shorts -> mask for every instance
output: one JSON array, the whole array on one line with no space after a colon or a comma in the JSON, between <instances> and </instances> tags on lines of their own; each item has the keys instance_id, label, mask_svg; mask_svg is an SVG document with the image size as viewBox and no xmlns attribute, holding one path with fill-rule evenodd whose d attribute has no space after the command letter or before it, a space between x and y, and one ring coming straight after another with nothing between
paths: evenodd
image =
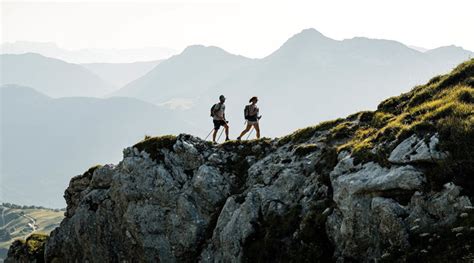
<instances>
[{"instance_id":1,"label":"shorts","mask_svg":"<svg viewBox=\"0 0 474 263\"><path fill-rule=\"evenodd\" d=\"M247 124L250 125L254 125L258 124L258 121L247 121Z\"/></svg>"},{"instance_id":2,"label":"shorts","mask_svg":"<svg viewBox=\"0 0 474 263\"><path fill-rule=\"evenodd\" d=\"M247 123L249 125L253 125L258 124L258 120L257 116L250 116L249 118L248 116Z\"/></svg>"},{"instance_id":3,"label":"shorts","mask_svg":"<svg viewBox=\"0 0 474 263\"><path fill-rule=\"evenodd\" d=\"M226 121L222 120L213 120L214 125L214 129L217 130L221 127L219 126L225 126L227 124Z\"/></svg>"}]
</instances>

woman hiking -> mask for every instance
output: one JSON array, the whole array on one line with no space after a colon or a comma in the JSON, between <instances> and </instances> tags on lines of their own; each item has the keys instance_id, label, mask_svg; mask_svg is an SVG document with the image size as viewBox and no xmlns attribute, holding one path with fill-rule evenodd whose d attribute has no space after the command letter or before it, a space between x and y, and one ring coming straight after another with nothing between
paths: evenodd
<instances>
[{"instance_id":1,"label":"woman hiking","mask_svg":"<svg viewBox=\"0 0 474 263\"><path fill-rule=\"evenodd\" d=\"M260 120L261 116L259 116L259 109L257 106L258 98L254 95L249 101L250 104L245 106L244 115L247 122L247 126L246 127L241 133L239 137L237 137L237 140L241 140L241 139L252 127L253 126L254 127L256 131L256 136L258 140L260 137L259 118Z\"/></svg>"}]
</instances>

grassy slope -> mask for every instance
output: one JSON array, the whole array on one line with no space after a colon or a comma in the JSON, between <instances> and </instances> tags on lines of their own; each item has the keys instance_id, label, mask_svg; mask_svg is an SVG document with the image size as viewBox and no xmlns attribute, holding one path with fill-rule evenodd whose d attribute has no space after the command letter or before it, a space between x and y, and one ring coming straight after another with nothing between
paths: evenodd
<instances>
[{"instance_id":1,"label":"grassy slope","mask_svg":"<svg viewBox=\"0 0 474 263\"><path fill-rule=\"evenodd\" d=\"M56 211L48 209L32 209L12 208L8 208L4 207L2 208L7 209L4 214L6 220L5 225L0 228L8 229L13 232L11 234L11 239L4 241L0 241L0 251L3 250L6 252L14 240L19 239L24 239L32 233L32 229L27 224L31 222L26 216L34 218L38 227L37 231L34 233L42 233L49 234L53 229L59 225L64 216L64 211ZM2 256L0 253L0 259Z\"/></svg>"},{"instance_id":2,"label":"grassy slope","mask_svg":"<svg viewBox=\"0 0 474 263\"><path fill-rule=\"evenodd\" d=\"M381 161L386 160L387 154L400 141L413 134L418 134L422 136L436 132L440 133L443 149L451 152L457 161L473 162L465 157L473 154L474 136L474 58L456 67L451 73L433 78L427 84L415 87L412 91L386 100L381 103L376 111L359 112L346 118L322 123L312 127L308 127L297 131L280 139L280 144L285 144L289 142L302 142L309 139L318 132L329 131L330 135L328 139L335 143L339 152L345 150L349 151L362 162L375 159ZM384 147L375 147L377 145L384 145L390 142L393 144ZM374 147L377 151L371 151Z\"/></svg>"}]
</instances>

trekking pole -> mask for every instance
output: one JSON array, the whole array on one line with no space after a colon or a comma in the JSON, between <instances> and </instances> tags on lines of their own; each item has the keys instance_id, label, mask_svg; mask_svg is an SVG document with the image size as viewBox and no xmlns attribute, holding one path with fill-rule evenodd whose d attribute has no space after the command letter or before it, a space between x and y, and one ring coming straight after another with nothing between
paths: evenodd
<instances>
[{"instance_id":1,"label":"trekking pole","mask_svg":"<svg viewBox=\"0 0 474 263\"><path fill-rule=\"evenodd\" d=\"M247 140L248 140L253 131L254 127L252 125L252 127L249 134L246 139Z\"/></svg>"},{"instance_id":2,"label":"trekking pole","mask_svg":"<svg viewBox=\"0 0 474 263\"><path fill-rule=\"evenodd\" d=\"M211 130L207 136L206 136L204 140L206 141L209 136L210 136L214 129L215 128L211 129Z\"/></svg>"},{"instance_id":3,"label":"trekking pole","mask_svg":"<svg viewBox=\"0 0 474 263\"><path fill-rule=\"evenodd\" d=\"M219 142L221 135L222 137L222 133L223 133L225 129L222 129L219 136L218 137L217 142Z\"/></svg>"}]
</instances>

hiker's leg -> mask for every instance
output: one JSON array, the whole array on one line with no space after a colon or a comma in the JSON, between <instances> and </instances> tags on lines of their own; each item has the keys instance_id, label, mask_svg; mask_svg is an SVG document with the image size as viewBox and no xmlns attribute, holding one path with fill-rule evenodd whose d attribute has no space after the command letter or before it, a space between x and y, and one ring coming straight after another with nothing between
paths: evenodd
<instances>
[{"instance_id":1,"label":"hiker's leg","mask_svg":"<svg viewBox=\"0 0 474 263\"><path fill-rule=\"evenodd\" d=\"M254 124L254 127L256 131L256 136L258 140L260 137L260 131L259 124L258 122Z\"/></svg>"},{"instance_id":2,"label":"hiker's leg","mask_svg":"<svg viewBox=\"0 0 474 263\"><path fill-rule=\"evenodd\" d=\"M239 137L240 138L242 137L251 129L252 125L247 123L247 124L246 128L242 131Z\"/></svg>"},{"instance_id":3,"label":"hiker's leg","mask_svg":"<svg viewBox=\"0 0 474 263\"><path fill-rule=\"evenodd\" d=\"M226 137L227 140L229 137L229 127L227 123L225 123L224 125Z\"/></svg>"},{"instance_id":4,"label":"hiker's leg","mask_svg":"<svg viewBox=\"0 0 474 263\"><path fill-rule=\"evenodd\" d=\"M213 132L213 142L216 142L216 136L219 128L215 128Z\"/></svg>"}]
</instances>

